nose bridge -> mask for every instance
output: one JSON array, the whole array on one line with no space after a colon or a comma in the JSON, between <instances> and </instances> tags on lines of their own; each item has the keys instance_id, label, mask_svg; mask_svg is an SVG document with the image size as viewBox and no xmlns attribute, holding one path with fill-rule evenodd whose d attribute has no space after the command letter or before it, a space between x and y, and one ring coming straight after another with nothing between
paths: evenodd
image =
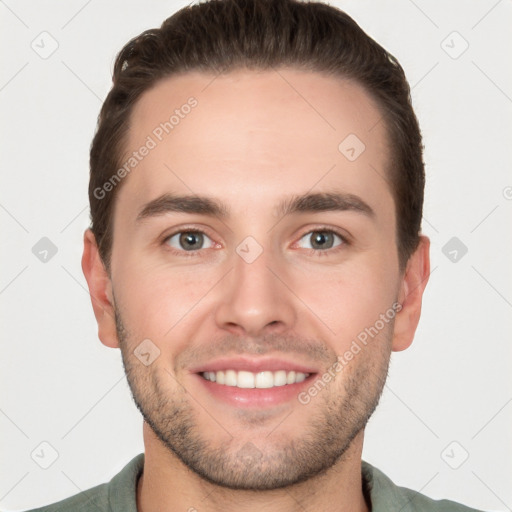
<instances>
[{"instance_id":1,"label":"nose bridge","mask_svg":"<svg viewBox=\"0 0 512 512\"><path fill-rule=\"evenodd\" d=\"M236 250L237 255L233 259L233 276L236 287L241 294L260 293L258 292L269 293L274 284L269 277L273 277L269 269L272 265L272 255L270 249L265 249L261 246L257 247L251 240L240 243Z\"/></svg>"},{"instance_id":2,"label":"nose bridge","mask_svg":"<svg viewBox=\"0 0 512 512\"><path fill-rule=\"evenodd\" d=\"M232 269L222 289L222 293L216 315L216 320L220 327L234 328L247 334L256 335L261 334L264 329L290 329L295 320L296 316L293 302L289 292L270 269L278 265L277 259L279 255L274 255L270 249L265 248L252 237L247 237L237 247L232 259Z\"/></svg>"}]
</instances>

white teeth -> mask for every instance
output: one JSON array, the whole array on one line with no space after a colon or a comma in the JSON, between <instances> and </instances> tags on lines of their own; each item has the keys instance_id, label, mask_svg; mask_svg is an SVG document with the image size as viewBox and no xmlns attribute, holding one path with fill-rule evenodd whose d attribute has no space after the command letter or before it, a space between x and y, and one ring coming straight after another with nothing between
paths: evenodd
<instances>
[{"instance_id":1,"label":"white teeth","mask_svg":"<svg viewBox=\"0 0 512 512\"><path fill-rule=\"evenodd\" d=\"M255 387L260 388L270 388L274 386L274 379L273 372L269 371L264 371L256 374L256 380Z\"/></svg>"},{"instance_id":2,"label":"white teeth","mask_svg":"<svg viewBox=\"0 0 512 512\"><path fill-rule=\"evenodd\" d=\"M237 372L233 370L227 370L225 373L225 385L230 386L237 386Z\"/></svg>"},{"instance_id":3,"label":"white teeth","mask_svg":"<svg viewBox=\"0 0 512 512\"><path fill-rule=\"evenodd\" d=\"M296 375L295 382L299 383L305 380L306 378L306 374L298 372Z\"/></svg>"},{"instance_id":4,"label":"white teeth","mask_svg":"<svg viewBox=\"0 0 512 512\"><path fill-rule=\"evenodd\" d=\"M287 381L287 375L286 371L282 370L274 373L274 386L281 386L286 385Z\"/></svg>"},{"instance_id":5,"label":"white teeth","mask_svg":"<svg viewBox=\"0 0 512 512\"><path fill-rule=\"evenodd\" d=\"M203 372L202 375L205 379L218 384L242 388L258 388L263 389L303 382L309 375L301 372L280 370L275 372L269 371L264 371L256 373L245 371L237 371L229 369L228 370L213 372Z\"/></svg>"},{"instance_id":6,"label":"white teeth","mask_svg":"<svg viewBox=\"0 0 512 512\"><path fill-rule=\"evenodd\" d=\"M239 371L237 377L237 387L244 388L254 388L255 386L255 378L253 373L245 371Z\"/></svg>"}]
</instances>

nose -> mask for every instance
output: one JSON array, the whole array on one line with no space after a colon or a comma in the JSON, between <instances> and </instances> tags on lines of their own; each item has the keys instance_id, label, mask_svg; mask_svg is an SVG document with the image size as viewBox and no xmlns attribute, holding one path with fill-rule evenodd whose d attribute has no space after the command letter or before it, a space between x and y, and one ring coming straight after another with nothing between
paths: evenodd
<instances>
[{"instance_id":1,"label":"nose","mask_svg":"<svg viewBox=\"0 0 512 512\"><path fill-rule=\"evenodd\" d=\"M272 261L270 255L264 251L256 260L249 262L237 254L233 254L233 269L227 276L219 290L220 295L215 315L217 326L234 334L242 336L261 336L265 334L285 332L293 328L297 318L297 311L294 296L285 284L286 280L279 276L285 272L279 270L279 266L276 261Z\"/></svg>"}]
</instances>

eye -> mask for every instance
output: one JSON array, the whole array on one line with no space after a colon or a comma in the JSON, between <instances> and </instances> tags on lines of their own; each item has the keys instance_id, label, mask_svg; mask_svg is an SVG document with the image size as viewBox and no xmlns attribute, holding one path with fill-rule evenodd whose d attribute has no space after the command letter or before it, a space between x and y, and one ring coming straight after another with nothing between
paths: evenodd
<instances>
[{"instance_id":1,"label":"eye","mask_svg":"<svg viewBox=\"0 0 512 512\"><path fill-rule=\"evenodd\" d=\"M299 247L316 250L327 250L338 246L345 242L344 238L340 235L331 230L315 230L307 233L302 237L298 243Z\"/></svg>"},{"instance_id":2,"label":"eye","mask_svg":"<svg viewBox=\"0 0 512 512\"><path fill-rule=\"evenodd\" d=\"M203 249L214 247L214 242L204 233L200 231L183 231L174 234L166 238L165 242L174 249L183 250L188 252Z\"/></svg>"}]
</instances>

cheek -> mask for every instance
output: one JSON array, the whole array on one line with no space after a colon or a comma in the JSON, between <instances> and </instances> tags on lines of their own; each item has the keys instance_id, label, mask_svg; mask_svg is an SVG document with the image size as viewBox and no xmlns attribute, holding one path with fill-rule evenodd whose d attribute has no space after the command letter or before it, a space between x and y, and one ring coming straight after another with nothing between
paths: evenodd
<instances>
[{"instance_id":1,"label":"cheek","mask_svg":"<svg viewBox=\"0 0 512 512\"><path fill-rule=\"evenodd\" d=\"M178 268L169 268L169 266L152 266L140 265L126 265L117 272L115 292L127 324L130 328L131 333L138 338L147 338L163 341L171 335L173 330L181 329L190 322L195 307L215 284L216 280L211 272Z\"/></svg>"},{"instance_id":2,"label":"cheek","mask_svg":"<svg viewBox=\"0 0 512 512\"><path fill-rule=\"evenodd\" d=\"M328 329L335 345L337 350L341 350L364 329L375 324L379 317L391 308L396 299L397 279L398 272L390 270L390 265L381 265L377 260L372 263L361 261L360 262L336 268L324 269L320 272L316 269L305 270L300 277L295 276L297 294L309 308L313 315L319 318Z\"/></svg>"}]
</instances>

